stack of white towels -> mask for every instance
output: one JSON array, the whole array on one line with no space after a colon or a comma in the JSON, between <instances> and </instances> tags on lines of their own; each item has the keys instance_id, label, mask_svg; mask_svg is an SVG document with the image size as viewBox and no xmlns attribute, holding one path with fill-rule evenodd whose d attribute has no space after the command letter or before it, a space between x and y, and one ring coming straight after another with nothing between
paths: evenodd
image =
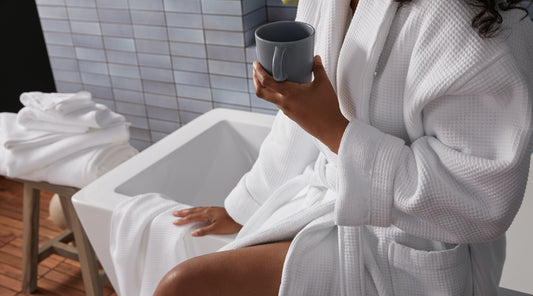
<instances>
[{"instance_id":1,"label":"stack of white towels","mask_svg":"<svg viewBox=\"0 0 533 296\"><path fill-rule=\"evenodd\" d=\"M0 175L34 181L44 181L55 184L81 188L119 164L135 155L139 152L129 145L129 125L123 116L113 112L105 106L94 102L89 92L81 91L77 93L53 93L31 92L23 93L19 98L24 107L17 113L0 113Z\"/></svg>"}]
</instances>

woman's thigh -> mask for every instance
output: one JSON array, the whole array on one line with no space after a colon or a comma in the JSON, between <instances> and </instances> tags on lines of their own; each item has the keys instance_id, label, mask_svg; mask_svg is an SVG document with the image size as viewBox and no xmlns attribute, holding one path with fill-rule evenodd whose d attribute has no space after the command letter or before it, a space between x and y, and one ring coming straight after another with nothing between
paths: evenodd
<instances>
[{"instance_id":1,"label":"woman's thigh","mask_svg":"<svg viewBox=\"0 0 533 296\"><path fill-rule=\"evenodd\" d=\"M291 241L279 242L259 245L233 250L213 253L193 258L178 265L166 274L160 283L154 295L158 296L173 295L278 295L283 265Z\"/></svg>"}]
</instances>

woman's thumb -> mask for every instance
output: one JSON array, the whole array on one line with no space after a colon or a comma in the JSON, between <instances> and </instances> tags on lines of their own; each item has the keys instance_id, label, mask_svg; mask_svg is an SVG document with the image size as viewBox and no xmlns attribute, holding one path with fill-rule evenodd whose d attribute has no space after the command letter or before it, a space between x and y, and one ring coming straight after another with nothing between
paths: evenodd
<instances>
[{"instance_id":1,"label":"woman's thumb","mask_svg":"<svg viewBox=\"0 0 533 296\"><path fill-rule=\"evenodd\" d=\"M320 56L318 55L317 54L314 58L313 71L313 75L314 73L315 80L319 79L327 78L327 75Z\"/></svg>"}]
</instances>

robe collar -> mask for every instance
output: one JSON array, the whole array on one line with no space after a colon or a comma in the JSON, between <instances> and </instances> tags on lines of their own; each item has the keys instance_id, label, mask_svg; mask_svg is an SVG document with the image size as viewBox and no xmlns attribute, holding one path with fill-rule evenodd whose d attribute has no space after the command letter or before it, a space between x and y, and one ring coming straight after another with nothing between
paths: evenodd
<instances>
[{"instance_id":1,"label":"robe collar","mask_svg":"<svg viewBox=\"0 0 533 296\"><path fill-rule=\"evenodd\" d=\"M398 7L398 3L391 0L360 0L357 8L341 45L336 68L336 88L342 113L349 120L358 119L369 124L369 101L376 67ZM349 0L325 0L337 3L336 9L344 9L349 11Z\"/></svg>"},{"instance_id":2,"label":"robe collar","mask_svg":"<svg viewBox=\"0 0 533 296\"><path fill-rule=\"evenodd\" d=\"M369 124L369 102L375 70L393 20L399 4L391 0L360 0L352 20L349 24L351 15L350 0L300 0L298 11L296 19L302 21L310 23L317 29L315 39L315 54L321 55L328 76L337 93L341 110L344 116L349 120L357 118Z\"/></svg>"},{"instance_id":3,"label":"robe collar","mask_svg":"<svg viewBox=\"0 0 533 296\"><path fill-rule=\"evenodd\" d=\"M351 0L300 0L296 20L307 22L313 25L317 29L315 37L315 54L321 56L325 69L334 88L336 87L336 81L337 65L339 54L344 38L350 13L349 6Z\"/></svg>"}]
</instances>

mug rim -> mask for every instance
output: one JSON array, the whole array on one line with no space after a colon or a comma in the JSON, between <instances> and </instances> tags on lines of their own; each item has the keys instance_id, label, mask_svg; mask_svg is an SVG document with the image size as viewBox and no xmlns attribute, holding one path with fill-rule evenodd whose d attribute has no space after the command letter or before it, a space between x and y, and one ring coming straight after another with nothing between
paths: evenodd
<instances>
[{"instance_id":1,"label":"mug rim","mask_svg":"<svg viewBox=\"0 0 533 296\"><path fill-rule=\"evenodd\" d=\"M299 21L294 21L286 20L284 21L278 21L267 23L264 24L257 28L254 33L256 39L258 39L262 41L262 42L274 44L288 44L300 42L303 40L314 37L315 33L315 28L311 25L305 22ZM298 23L303 25L311 29L311 33L306 37L301 39L289 41L273 41L262 38L258 36L258 31L267 26L274 24L278 24L281 23Z\"/></svg>"}]
</instances>

